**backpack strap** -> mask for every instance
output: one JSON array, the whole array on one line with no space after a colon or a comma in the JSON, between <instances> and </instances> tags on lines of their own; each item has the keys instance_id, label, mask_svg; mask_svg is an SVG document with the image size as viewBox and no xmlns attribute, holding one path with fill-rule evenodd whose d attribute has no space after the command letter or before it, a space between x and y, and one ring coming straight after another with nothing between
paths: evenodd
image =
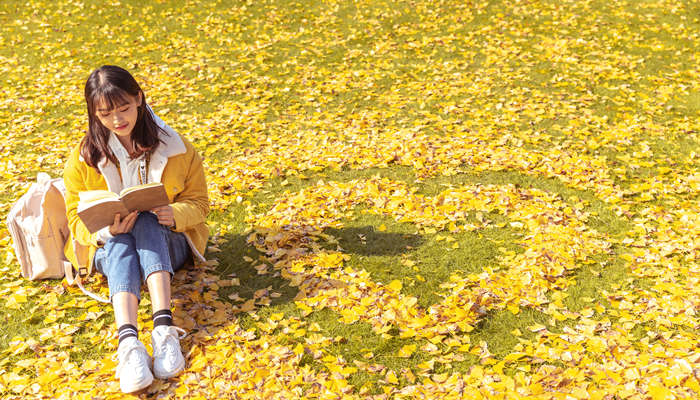
<instances>
[{"instance_id":1,"label":"backpack strap","mask_svg":"<svg viewBox=\"0 0 700 400\"><path fill-rule=\"evenodd\" d=\"M69 284L77 284L77 285L85 295L99 302L110 303L109 299L107 299L89 291L82 286L82 277L79 275L75 275L73 267L71 263L67 261L63 261L64 265L65 277Z\"/></svg>"},{"instance_id":2,"label":"backpack strap","mask_svg":"<svg viewBox=\"0 0 700 400\"><path fill-rule=\"evenodd\" d=\"M107 299L91 292L84 288L81 282L81 280L79 276L76 282L78 286L84 294L99 302L106 303L110 303L109 299Z\"/></svg>"}]
</instances>

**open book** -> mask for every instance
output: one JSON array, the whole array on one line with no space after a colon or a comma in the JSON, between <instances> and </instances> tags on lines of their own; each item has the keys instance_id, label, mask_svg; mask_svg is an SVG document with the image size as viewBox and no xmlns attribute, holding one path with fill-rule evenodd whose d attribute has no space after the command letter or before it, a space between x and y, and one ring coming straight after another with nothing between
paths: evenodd
<instances>
[{"instance_id":1,"label":"open book","mask_svg":"<svg viewBox=\"0 0 700 400\"><path fill-rule=\"evenodd\" d=\"M156 182L127 188L121 191L118 195L108 190L97 190L80 192L77 213L89 231L93 233L106 226L111 226L114 222L115 214L120 214L121 219L133 211L146 211L153 208L169 204L169 199L162 183Z\"/></svg>"}]
</instances>

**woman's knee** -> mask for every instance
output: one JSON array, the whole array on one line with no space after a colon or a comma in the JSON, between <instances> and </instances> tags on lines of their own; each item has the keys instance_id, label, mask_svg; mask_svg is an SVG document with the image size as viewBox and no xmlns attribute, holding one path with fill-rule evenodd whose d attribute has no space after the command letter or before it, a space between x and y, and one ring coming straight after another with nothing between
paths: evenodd
<instances>
[{"instance_id":1,"label":"woman's knee","mask_svg":"<svg viewBox=\"0 0 700 400\"><path fill-rule=\"evenodd\" d=\"M107 244L110 244L112 248L116 245L119 247L127 246L126 247L134 248L135 242L133 236L128 233L122 233L116 235L109 239L109 240L105 246L106 250L108 248Z\"/></svg>"},{"instance_id":2,"label":"woman's knee","mask_svg":"<svg viewBox=\"0 0 700 400\"><path fill-rule=\"evenodd\" d=\"M131 231L133 235L140 235L144 233L162 229L162 227L159 223L156 215L150 212L141 212L138 216Z\"/></svg>"}]
</instances>

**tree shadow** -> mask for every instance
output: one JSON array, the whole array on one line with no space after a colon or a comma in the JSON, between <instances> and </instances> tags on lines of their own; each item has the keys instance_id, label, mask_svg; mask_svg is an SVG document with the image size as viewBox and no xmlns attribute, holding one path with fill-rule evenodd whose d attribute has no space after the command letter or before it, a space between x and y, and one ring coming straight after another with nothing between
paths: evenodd
<instances>
[{"instance_id":1,"label":"tree shadow","mask_svg":"<svg viewBox=\"0 0 700 400\"><path fill-rule=\"evenodd\" d=\"M240 284L221 289L219 293L225 298L235 293L243 301L254 299L257 292L266 290L276 295L270 298L272 306L291 302L298 293L298 289L289 285L289 281L282 277L280 271L273 269L266 260L266 255L257 250L253 245L247 243L247 235L229 234L222 237L222 243L219 247L221 252L211 254L211 257L217 257L219 264L215 271L222 277L237 279Z\"/></svg>"},{"instance_id":2,"label":"tree shadow","mask_svg":"<svg viewBox=\"0 0 700 400\"><path fill-rule=\"evenodd\" d=\"M247 242L247 236L236 234L223 235L219 248L221 252L206 254L210 257L216 257L219 263L215 271L223 278L230 278L237 279L240 284L220 289L219 293L224 299L231 295L240 302L253 299L263 291L274 293L275 297L271 298L269 305L274 306L291 302L297 295L298 291L297 287L290 286L290 282L282 276L281 272L272 268L266 255ZM372 225L363 227L337 228L327 228L322 233L330 235L336 239L321 243L321 247L335 250L338 245L343 253L367 256L380 255L397 255L418 247L425 241L420 235L382 232L376 231ZM293 247L286 250L293 252L302 249Z\"/></svg>"},{"instance_id":3,"label":"tree shadow","mask_svg":"<svg viewBox=\"0 0 700 400\"><path fill-rule=\"evenodd\" d=\"M363 226L337 229L335 228L327 228L323 232L331 235L337 239L338 244L344 253L366 256L385 256L396 255L404 253L423 244L425 240L421 235L385 232L376 231L374 226Z\"/></svg>"}]
</instances>

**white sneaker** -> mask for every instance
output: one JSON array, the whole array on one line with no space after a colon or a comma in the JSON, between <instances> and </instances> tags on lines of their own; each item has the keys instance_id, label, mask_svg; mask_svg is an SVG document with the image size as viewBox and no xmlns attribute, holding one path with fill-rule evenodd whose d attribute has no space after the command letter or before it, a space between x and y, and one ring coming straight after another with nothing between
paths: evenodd
<instances>
[{"instance_id":1,"label":"white sneaker","mask_svg":"<svg viewBox=\"0 0 700 400\"><path fill-rule=\"evenodd\" d=\"M116 378L120 378L120 389L125 393L132 393L148 387L153 382L153 375L150 369L150 364L151 360L145 347L136 337L129 337L120 342L117 352L117 357L119 362L116 371Z\"/></svg>"},{"instance_id":2,"label":"white sneaker","mask_svg":"<svg viewBox=\"0 0 700 400\"><path fill-rule=\"evenodd\" d=\"M155 376L160 379L167 379L175 376L184 370L185 361L178 341L186 335L186 331L180 328L173 326L160 325L154 328L152 334L152 342L154 362L153 365L153 372ZM184 334L180 337L178 333Z\"/></svg>"}]
</instances>

